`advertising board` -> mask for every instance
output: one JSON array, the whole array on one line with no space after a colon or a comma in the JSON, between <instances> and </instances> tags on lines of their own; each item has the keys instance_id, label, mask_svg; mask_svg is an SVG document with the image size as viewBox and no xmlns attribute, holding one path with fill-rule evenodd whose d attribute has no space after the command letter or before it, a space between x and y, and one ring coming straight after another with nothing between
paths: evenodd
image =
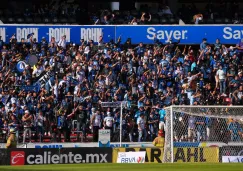
<instances>
[{"instance_id":1,"label":"advertising board","mask_svg":"<svg viewBox=\"0 0 243 171\"><path fill-rule=\"evenodd\" d=\"M146 152L144 151L142 152L118 152L117 161L117 163L145 163L145 156Z\"/></svg>"},{"instance_id":2,"label":"advertising board","mask_svg":"<svg viewBox=\"0 0 243 171\"><path fill-rule=\"evenodd\" d=\"M116 26L116 36L122 35L123 41L124 41L128 38L132 38L132 43L137 43L141 42L146 43L153 43L154 35L156 35L156 38L163 43L167 43L171 39L174 41L180 39L182 44L197 44L201 43L203 38L207 38L207 42L211 44L215 43L215 39L219 38L222 44L234 44L238 43L243 37L243 26L238 26L208 25L187 25L185 26L173 25L152 26L154 25L144 26L138 25L140 26Z\"/></svg>"},{"instance_id":3,"label":"advertising board","mask_svg":"<svg viewBox=\"0 0 243 171\"><path fill-rule=\"evenodd\" d=\"M184 148L174 148L174 162L183 163L187 162L191 163L198 162L219 163L219 148L217 147L198 147L200 148L194 147L188 147ZM140 152L142 151L146 152L145 155L145 163L162 163L164 150L163 148L113 148L113 155L112 159L113 163L117 162L118 153L121 152Z\"/></svg>"},{"instance_id":4,"label":"advertising board","mask_svg":"<svg viewBox=\"0 0 243 171\"><path fill-rule=\"evenodd\" d=\"M220 161L221 159L223 163L243 163L243 146L224 146L220 148Z\"/></svg>"},{"instance_id":5,"label":"advertising board","mask_svg":"<svg viewBox=\"0 0 243 171\"><path fill-rule=\"evenodd\" d=\"M112 159L113 163L117 163L118 153L123 152L145 152L145 163L162 163L163 155L163 148L113 148L113 154Z\"/></svg>"},{"instance_id":6,"label":"advertising board","mask_svg":"<svg viewBox=\"0 0 243 171\"><path fill-rule=\"evenodd\" d=\"M217 147L201 147L197 148L193 147L188 147L186 148L174 148L174 162L179 162L181 163L190 162L194 163L193 162L218 163L219 161L219 148Z\"/></svg>"},{"instance_id":7,"label":"advertising board","mask_svg":"<svg viewBox=\"0 0 243 171\"><path fill-rule=\"evenodd\" d=\"M112 149L110 148L90 148L86 147L88 148L70 148L54 149L56 148L50 149L11 149L9 152L9 162L6 164L15 165L25 165L46 164L63 164L94 163L110 163L112 160Z\"/></svg>"},{"instance_id":8,"label":"advertising board","mask_svg":"<svg viewBox=\"0 0 243 171\"><path fill-rule=\"evenodd\" d=\"M37 42L41 41L44 36L49 43L53 36L57 42L60 40L63 35L66 35L66 39L67 43L73 42L74 43L79 44L81 39L87 41L91 39L96 43L99 41L99 37L103 35L104 42L109 42L112 38L115 42L120 35L121 39L123 44L128 38L131 38L133 44L137 44L141 42L148 44L154 44L154 34L159 41L163 43L167 43L171 38L174 42L181 38L181 44L200 44L203 38L208 38L208 43L213 44L218 37L220 39L222 44L234 44L238 43L243 37L243 27L240 25L226 25L228 26L220 25L187 25L183 26L175 25L120 25L112 25L106 26L102 25L86 25L82 26L78 25L34 25L0 25L0 37L1 35L4 42L9 42L9 39L15 34L18 42L20 42L22 38L27 39L28 34L34 33L33 38L36 38Z\"/></svg>"}]
</instances>

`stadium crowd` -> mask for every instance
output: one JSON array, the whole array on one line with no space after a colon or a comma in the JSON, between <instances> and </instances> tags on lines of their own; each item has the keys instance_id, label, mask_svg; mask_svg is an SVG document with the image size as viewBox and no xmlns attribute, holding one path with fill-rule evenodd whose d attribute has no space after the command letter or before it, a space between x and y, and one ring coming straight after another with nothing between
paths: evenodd
<instances>
[{"instance_id":1,"label":"stadium crowd","mask_svg":"<svg viewBox=\"0 0 243 171\"><path fill-rule=\"evenodd\" d=\"M4 141L8 134L9 129L16 129L20 142L41 141L50 136L52 141L61 141L64 134L64 141L69 143L72 130L76 132L78 140L82 137L86 140L88 134L93 133L93 141L98 141L98 128L106 128L112 130L112 140L117 142L119 135L120 109L112 108L101 108L101 102L127 101L122 120L124 141L152 141L157 134L159 129L163 129L165 120L165 107L172 105L243 105L243 39L235 46L227 47L216 40L214 44L208 44L206 38L202 40L200 47L180 46L180 39L174 42L170 40L167 44L163 44L155 38L153 45L146 44L133 45L131 39L127 39L125 43L121 43L121 38L104 43L101 35L98 45L91 40L87 41L80 39L80 44L66 43L64 34L58 43L53 37L50 43L43 38L39 43L30 35L17 44L14 34L8 42L0 41L1 52L0 57L0 124L1 132L0 136Z\"/></svg>"},{"instance_id":2,"label":"stadium crowd","mask_svg":"<svg viewBox=\"0 0 243 171\"><path fill-rule=\"evenodd\" d=\"M9 2L9 5L0 7L0 20L4 23L15 24L13 23L22 24L76 24L102 24L106 25L117 24L129 24L133 25L142 24L178 24L180 19L187 24L240 24L243 20L243 14L238 1L229 2L224 0L217 2L209 1L208 3L204 2L203 4L195 2L196 3L185 3L181 2L177 9L172 10L167 0L164 0L157 3L155 7L153 2L148 4L142 3L138 6L132 3L123 9L122 7L114 11L109 3L90 3L90 5L84 4L74 0L53 0L51 1L41 1L27 2L17 1ZM199 14L203 17L196 23L195 16Z\"/></svg>"}]
</instances>

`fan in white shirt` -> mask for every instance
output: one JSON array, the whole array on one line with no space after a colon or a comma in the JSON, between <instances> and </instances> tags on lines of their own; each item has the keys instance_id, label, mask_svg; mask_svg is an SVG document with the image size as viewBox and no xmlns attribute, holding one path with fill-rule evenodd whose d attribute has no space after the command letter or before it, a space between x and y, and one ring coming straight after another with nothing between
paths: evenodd
<instances>
[{"instance_id":1,"label":"fan in white shirt","mask_svg":"<svg viewBox=\"0 0 243 171\"><path fill-rule=\"evenodd\" d=\"M32 73L33 76L35 77L39 77L44 70L42 66L38 65L37 64L36 68Z\"/></svg>"},{"instance_id":2,"label":"fan in white shirt","mask_svg":"<svg viewBox=\"0 0 243 171\"><path fill-rule=\"evenodd\" d=\"M64 35L64 37L63 35L58 43L58 46L60 46L64 49L66 49L66 35Z\"/></svg>"},{"instance_id":3,"label":"fan in white shirt","mask_svg":"<svg viewBox=\"0 0 243 171\"><path fill-rule=\"evenodd\" d=\"M104 127L107 129L112 129L114 121L114 118L112 117L110 112L107 112L107 117L104 118Z\"/></svg>"}]
</instances>

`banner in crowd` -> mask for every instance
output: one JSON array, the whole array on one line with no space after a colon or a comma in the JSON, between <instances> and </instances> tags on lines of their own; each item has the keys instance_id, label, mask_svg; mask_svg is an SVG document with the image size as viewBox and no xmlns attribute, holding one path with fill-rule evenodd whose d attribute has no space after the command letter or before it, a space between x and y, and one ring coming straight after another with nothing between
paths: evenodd
<instances>
[{"instance_id":1,"label":"banner in crowd","mask_svg":"<svg viewBox=\"0 0 243 171\"><path fill-rule=\"evenodd\" d=\"M192 148L189 147L185 148L174 148L174 162L190 162L188 163L195 162L200 162L215 163L219 162L219 148L217 147L203 147L199 148L191 147Z\"/></svg>"},{"instance_id":2,"label":"banner in crowd","mask_svg":"<svg viewBox=\"0 0 243 171\"><path fill-rule=\"evenodd\" d=\"M28 34L34 33L33 37L37 39L37 43L41 41L44 36L49 43L53 36L58 42L62 36L66 35L66 40L68 43L71 42L78 44L80 43L80 39L84 39L86 41L90 39L97 43L99 41L99 37L103 35L104 42L109 42L111 39L116 40L120 35L123 43L130 37L133 44L137 44L141 42L148 44L152 44L155 36L160 42L165 43L169 40L176 41L181 38L181 44L200 44L203 38L207 38L209 43L213 44L218 37L223 44L234 44L238 43L243 37L243 27L239 25L229 25L225 26L221 25L187 25L183 26L175 25L145 25L139 25L135 26L133 25L105 26L93 25L89 26L57 25L56 26L50 25L0 25L0 34L4 42L8 42L12 35L16 34L15 36L18 42L20 42L22 38L27 39Z\"/></svg>"},{"instance_id":3,"label":"banner in crowd","mask_svg":"<svg viewBox=\"0 0 243 171\"><path fill-rule=\"evenodd\" d=\"M118 152L117 161L117 163L145 163L145 156L146 152L144 151L140 152Z\"/></svg>"},{"instance_id":4,"label":"banner in crowd","mask_svg":"<svg viewBox=\"0 0 243 171\"><path fill-rule=\"evenodd\" d=\"M19 86L20 91L21 90L24 90L26 92L34 91L35 92L39 92L40 90L40 86L38 85L33 85L29 86L25 85L26 86Z\"/></svg>"},{"instance_id":5,"label":"banner in crowd","mask_svg":"<svg viewBox=\"0 0 243 171\"><path fill-rule=\"evenodd\" d=\"M215 43L215 41L218 37L221 41L221 43L228 44L235 44L239 42L243 36L243 26L219 26L215 25L205 26L199 25L201 26L197 26L192 26L120 26L116 27L116 32L117 36L121 35L123 40L130 38L132 39L132 43L137 43L141 42L148 43L153 43L154 37L155 37L163 43L167 43L171 38L173 42L181 39L181 44L200 44L203 38L207 38L208 43Z\"/></svg>"},{"instance_id":6,"label":"banner in crowd","mask_svg":"<svg viewBox=\"0 0 243 171\"><path fill-rule=\"evenodd\" d=\"M41 88L44 87L47 82L50 81L50 78L55 76L55 73L52 71L48 71L44 73L45 74L41 76L36 83L36 87L37 86L39 85Z\"/></svg>"},{"instance_id":7,"label":"banner in crowd","mask_svg":"<svg viewBox=\"0 0 243 171\"><path fill-rule=\"evenodd\" d=\"M243 163L243 146L224 146L220 148L220 156L223 156L221 157L220 157L220 161L222 158L222 162L225 163Z\"/></svg>"},{"instance_id":8,"label":"banner in crowd","mask_svg":"<svg viewBox=\"0 0 243 171\"><path fill-rule=\"evenodd\" d=\"M4 158L0 159L0 164L7 165L25 165L46 164L65 164L86 163L111 163L112 161L112 149L110 148L91 148L88 147L84 148L73 148L51 149L17 149L11 149L9 150L5 149L1 149L0 151L0 155L4 154Z\"/></svg>"},{"instance_id":9,"label":"banner in crowd","mask_svg":"<svg viewBox=\"0 0 243 171\"><path fill-rule=\"evenodd\" d=\"M109 129L99 129L98 140L99 147L110 147L110 135L111 133Z\"/></svg>"},{"instance_id":10,"label":"banner in crowd","mask_svg":"<svg viewBox=\"0 0 243 171\"><path fill-rule=\"evenodd\" d=\"M113 148L112 162L115 163L117 163L118 153L123 152L146 152L145 155L145 163L162 163L163 155L163 150L165 149L161 148Z\"/></svg>"},{"instance_id":11,"label":"banner in crowd","mask_svg":"<svg viewBox=\"0 0 243 171\"><path fill-rule=\"evenodd\" d=\"M20 42L22 38L27 39L28 34L34 33L33 38L36 38L37 42L41 42L43 36L49 43L52 37L54 37L57 42L60 41L62 36L66 35L66 42L80 43L80 40L83 39L86 41L91 39L96 42L98 42L100 36L103 36L104 41L107 42L111 40L109 39L114 39L115 34L115 30L114 26L77 26L63 25L59 26L49 25L0 25L0 36L2 36L2 40L5 42L9 42L10 38L15 34L15 36L18 42Z\"/></svg>"}]
</instances>

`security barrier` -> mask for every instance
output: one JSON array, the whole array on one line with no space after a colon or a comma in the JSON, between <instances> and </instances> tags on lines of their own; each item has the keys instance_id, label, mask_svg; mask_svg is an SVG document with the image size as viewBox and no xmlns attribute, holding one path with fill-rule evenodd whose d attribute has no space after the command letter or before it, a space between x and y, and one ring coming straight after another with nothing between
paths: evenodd
<instances>
[{"instance_id":1,"label":"security barrier","mask_svg":"<svg viewBox=\"0 0 243 171\"><path fill-rule=\"evenodd\" d=\"M59 41L63 35L66 35L66 41L75 43L80 45L80 39L84 39L86 41L92 39L96 44L99 40L100 36L104 36L103 37L104 42L108 42L112 39L116 41L119 36L123 37L122 38L122 44L129 38L131 38L133 44L137 44L141 42L148 44L154 43L154 36L155 34L157 39L163 43L168 42L170 38L175 41L180 38L182 44L200 44L203 38L207 38L209 43L213 44L218 37L223 44L235 44L239 42L243 36L243 29L242 25L229 25L225 26L221 25L188 25L184 26L174 25L175 26L167 25L155 25L136 25L138 26L130 25L112 25L108 26L100 25L91 25L87 26L61 25L18 25L0 25L0 37L1 35L4 42L9 42L9 40L14 34L18 42L20 42L22 38L27 39L28 34L34 33L33 38L36 38L37 42L41 41L44 36L49 43L52 37L54 37L56 41Z\"/></svg>"}]
</instances>

